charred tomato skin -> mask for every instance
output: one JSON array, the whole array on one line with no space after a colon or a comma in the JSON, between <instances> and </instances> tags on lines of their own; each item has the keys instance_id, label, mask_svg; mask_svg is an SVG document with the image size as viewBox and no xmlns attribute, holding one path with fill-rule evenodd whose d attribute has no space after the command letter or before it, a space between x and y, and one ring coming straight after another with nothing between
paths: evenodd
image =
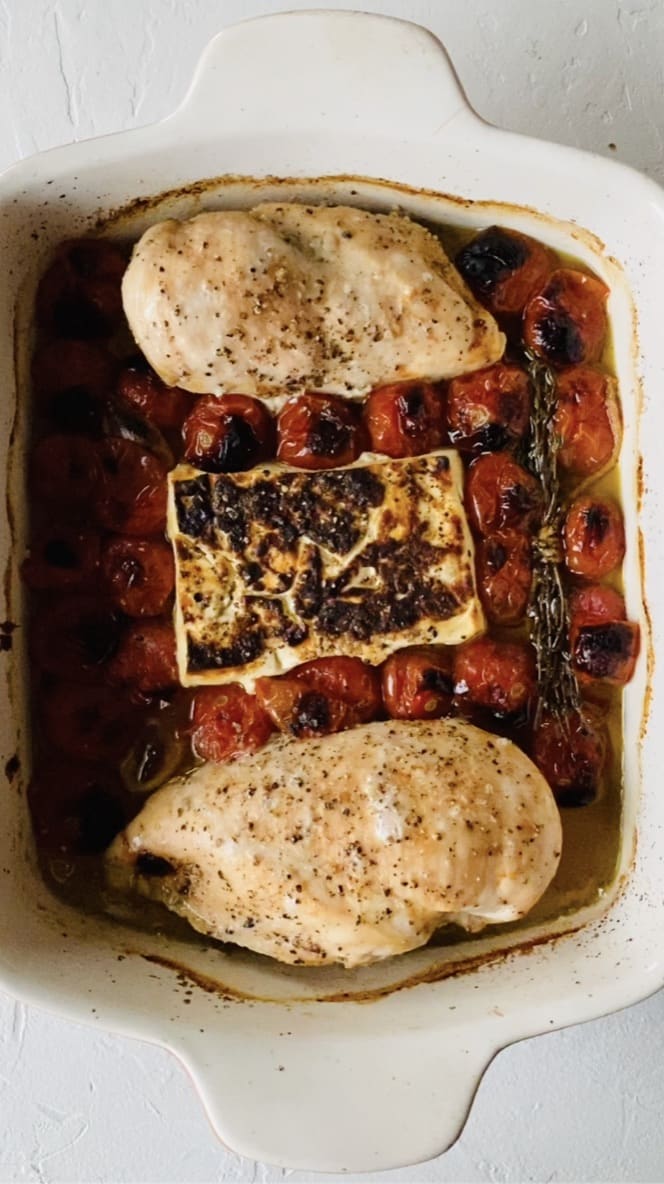
<instances>
[{"instance_id":1,"label":"charred tomato skin","mask_svg":"<svg viewBox=\"0 0 664 1184\"><path fill-rule=\"evenodd\" d=\"M546 246L520 232L503 227L493 226L480 232L458 252L455 263L476 298L495 315L513 317L521 314L529 298L542 284L555 266L555 256Z\"/></svg>"},{"instance_id":2,"label":"charred tomato skin","mask_svg":"<svg viewBox=\"0 0 664 1184\"><path fill-rule=\"evenodd\" d=\"M370 393L364 406L364 419L372 450L396 459L424 454L442 447L448 442L445 427L445 398L440 386L432 383L414 381L387 385L377 388Z\"/></svg>"},{"instance_id":3,"label":"charred tomato skin","mask_svg":"<svg viewBox=\"0 0 664 1184\"><path fill-rule=\"evenodd\" d=\"M275 426L269 411L259 400L245 395L228 394L217 397L210 395L199 398L184 421L183 432L185 459L194 466L207 472L218 473L245 471L254 465L273 457L275 449Z\"/></svg>"},{"instance_id":4,"label":"charred tomato skin","mask_svg":"<svg viewBox=\"0 0 664 1184\"><path fill-rule=\"evenodd\" d=\"M606 303L609 289L600 279L578 270L569 268L559 268L552 273L542 288L532 296L524 311L523 338L527 347L553 366L563 367L596 362L600 359L606 339L607 325Z\"/></svg>"},{"instance_id":5,"label":"charred tomato skin","mask_svg":"<svg viewBox=\"0 0 664 1184\"><path fill-rule=\"evenodd\" d=\"M569 508L563 525L563 539L566 565L573 574L594 581L601 579L617 568L624 558L625 550L625 539L623 519L620 508L613 500L585 495L576 499Z\"/></svg>"},{"instance_id":6,"label":"charred tomato skin","mask_svg":"<svg viewBox=\"0 0 664 1184\"><path fill-rule=\"evenodd\" d=\"M396 719L433 719L454 714L454 681L453 660L451 652L445 647L407 647L398 651L387 659L381 670L383 703L389 716Z\"/></svg>"},{"instance_id":7,"label":"charred tomato skin","mask_svg":"<svg viewBox=\"0 0 664 1184\"><path fill-rule=\"evenodd\" d=\"M312 392L290 398L283 407L277 421L277 459L287 464L310 470L336 468L351 464L364 449L365 431L356 408L346 400L336 396Z\"/></svg>"},{"instance_id":8,"label":"charred tomato skin","mask_svg":"<svg viewBox=\"0 0 664 1184\"><path fill-rule=\"evenodd\" d=\"M261 678L256 680L256 693L259 701L274 723L282 731L303 738L335 732L375 719L380 714L382 706L380 676L377 670L357 658L340 656L312 660L277 678Z\"/></svg>"},{"instance_id":9,"label":"charred tomato skin","mask_svg":"<svg viewBox=\"0 0 664 1184\"><path fill-rule=\"evenodd\" d=\"M531 396L528 375L520 366L499 362L481 370L452 379L447 387L446 418L449 438L453 446L466 453L503 450L518 444L526 432L529 423Z\"/></svg>"},{"instance_id":10,"label":"charred tomato skin","mask_svg":"<svg viewBox=\"0 0 664 1184\"><path fill-rule=\"evenodd\" d=\"M493 624L507 626L516 625L524 619L529 602L532 582L532 545L527 535L517 532L507 532L482 538L477 542L476 561L478 591L488 620Z\"/></svg>"},{"instance_id":11,"label":"charred tomato skin","mask_svg":"<svg viewBox=\"0 0 664 1184\"><path fill-rule=\"evenodd\" d=\"M487 536L511 532L532 533L540 523L542 511L542 495L538 481L506 452L483 453L473 461L467 473L465 495L466 506L471 524L478 534Z\"/></svg>"}]
</instances>

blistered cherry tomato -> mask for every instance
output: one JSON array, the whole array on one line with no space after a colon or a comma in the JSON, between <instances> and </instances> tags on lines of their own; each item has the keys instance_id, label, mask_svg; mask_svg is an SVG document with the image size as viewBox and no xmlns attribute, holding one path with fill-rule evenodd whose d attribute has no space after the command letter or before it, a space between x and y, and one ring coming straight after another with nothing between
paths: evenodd
<instances>
[{"instance_id":1,"label":"blistered cherry tomato","mask_svg":"<svg viewBox=\"0 0 664 1184\"><path fill-rule=\"evenodd\" d=\"M364 442L364 430L356 410L349 402L335 396L309 392L303 395L290 398L283 407L277 422L278 443L277 458L284 463L311 470L335 468L350 464L361 454Z\"/></svg>"},{"instance_id":2,"label":"blistered cherry tomato","mask_svg":"<svg viewBox=\"0 0 664 1184\"><path fill-rule=\"evenodd\" d=\"M508 531L529 532L535 530L541 518L542 498L540 487L536 479L513 459L508 452L484 453L471 464L466 481L466 505L472 525L479 534L492 535Z\"/></svg>"},{"instance_id":3,"label":"blistered cherry tomato","mask_svg":"<svg viewBox=\"0 0 664 1184\"><path fill-rule=\"evenodd\" d=\"M598 361L604 346L607 328L606 302L609 290L603 282L595 277L574 269L560 268L553 272L542 288L532 296L524 311L523 337L526 345L538 355L555 366L569 366Z\"/></svg>"},{"instance_id":4,"label":"blistered cherry tomato","mask_svg":"<svg viewBox=\"0 0 664 1184\"><path fill-rule=\"evenodd\" d=\"M215 473L244 471L274 455L275 429L269 410L257 399L242 395L229 394L218 397L207 395L198 399L184 422L183 430L185 458L194 466L205 471Z\"/></svg>"},{"instance_id":5,"label":"blistered cherry tomato","mask_svg":"<svg viewBox=\"0 0 664 1184\"><path fill-rule=\"evenodd\" d=\"M599 472L611 462L619 447L621 435L621 420L614 379L589 366L578 366L565 371L558 378L556 392L556 410L553 422L554 433L562 442L557 456L561 466L577 476L584 477Z\"/></svg>"},{"instance_id":6,"label":"blistered cherry tomato","mask_svg":"<svg viewBox=\"0 0 664 1184\"><path fill-rule=\"evenodd\" d=\"M59 249L52 264L41 279L37 296L37 309L39 320L43 327L58 337L86 340L107 337L121 324L123 316L121 292L121 283L127 262L124 253L110 242L102 239L82 239L64 243Z\"/></svg>"},{"instance_id":7,"label":"blistered cherry tomato","mask_svg":"<svg viewBox=\"0 0 664 1184\"><path fill-rule=\"evenodd\" d=\"M614 501L606 499L597 499L590 496L582 496L573 502L566 515L563 532L565 559L568 568L575 574L591 580L600 579L615 569L622 561L625 551L624 527L621 511Z\"/></svg>"},{"instance_id":8,"label":"blistered cherry tomato","mask_svg":"<svg viewBox=\"0 0 664 1184\"><path fill-rule=\"evenodd\" d=\"M166 465L153 454L132 441L112 436L100 443L101 478L95 499L95 509L98 520L108 530L131 535L148 535L162 531L165 527L167 498Z\"/></svg>"},{"instance_id":9,"label":"blistered cherry tomato","mask_svg":"<svg viewBox=\"0 0 664 1184\"><path fill-rule=\"evenodd\" d=\"M530 387L527 374L518 366L500 362L487 368L455 378L449 384L447 394L447 424L450 441L460 450L468 452L493 451L506 448L520 440L528 427L531 401Z\"/></svg>"},{"instance_id":10,"label":"blistered cherry tomato","mask_svg":"<svg viewBox=\"0 0 664 1184\"><path fill-rule=\"evenodd\" d=\"M128 615L134 617L147 617L156 616L163 612L173 591L175 574L171 547L162 540L146 540L130 537L118 537L110 540L105 546L102 553L102 572L105 586L113 602Z\"/></svg>"},{"instance_id":11,"label":"blistered cherry tomato","mask_svg":"<svg viewBox=\"0 0 664 1184\"><path fill-rule=\"evenodd\" d=\"M520 314L531 295L544 281L555 265L555 257L547 247L526 235L514 230L493 226L479 233L461 249L456 258L456 265L473 293L485 307L496 314L511 315Z\"/></svg>"},{"instance_id":12,"label":"blistered cherry tomato","mask_svg":"<svg viewBox=\"0 0 664 1184\"><path fill-rule=\"evenodd\" d=\"M127 802L117 774L103 765L74 763L56 760L36 770L28 788L28 797L34 828L40 847L53 855L64 856L98 854L105 850L115 836L122 830L128 819Z\"/></svg>"},{"instance_id":13,"label":"blistered cherry tomato","mask_svg":"<svg viewBox=\"0 0 664 1184\"><path fill-rule=\"evenodd\" d=\"M375 669L358 659L340 656L315 660L304 664L281 677L256 679L256 692L259 702L279 729L302 738L339 731L376 718L381 708L380 674Z\"/></svg>"},{"instance_id":14,"label":"blistered cherry tomato","mask_svg":"<svg viewBox=\"0 0 664 1184\"><path fill-rule=\"evenodd\" d=\"M31 485L36 498L44 503L46 507L62 507L78 511L83 517L90 512L93 500L98 491L101 474L101 465L99 449L95 443L83 437L64 435L53 435L42 439L35 447L31 461Z\"/></svg>"},{"instance_id":15,"label":"blistered cherry tomato","mask_svg":"<svg viewBox=\"0 0 664 1184\"><path fill-rule=\"evenodd\" d=\"M570 712L561 720L551 716L545 716L533 732L532 758L548 782L560 806L584 806L595 800L599 790L602 773L606 762L608 743L606 731L599 718L587 704L578 712Z\"/></svg>"},{"instance_id":16,"label":"blistered cherry tomato","mask_svg":"<svg viewBox=\"0 0 664 1184\"><path fill-rule=\"evenodd\" d=\"M411 647L399 651L389 657L382 667L382 693L385 707L391 718L406 719L432 719L451 714L453 710L454 684L453 659L451 651L443 647Z\"/></svg>"},{"instance_id":17,"label":"blistered cherry tomato","mask_svg":"<svg viewBox=\"0 0 664 1184\"><path fill-rule=\"evenodd\" d=\"M31 541L28 557L24 560L21 570L23 578L29 586L36 589L51 590L86 587L94 583L98 572L100 549L99 538L95 535L72 526L54 526Z\"/></svg>"},{"instance_id":18,"label":"blistered cherry tomato","mask_svg":"<svg viewBox=\"0 0 664 1184\"><path fill-rule=\"evenodd\" d=\"M369 435L371 450L396 458L420 455L442 447L446 442L444 411L444 397L440 388L432 383L413 381L384 386L371 391L364 407L364 417Z\"/></svg>"},{"instance_id":19,"label":"blistered cherry tomato","mask_svg":"<svg viewBox=\"0 0 664 1184\"><path fill-rule=\"evenodd\" d=\"M110 682L122 685L128 685L147 695L173 687L179 682L176 658L175 633L171 621L156 619L132 622L124 633L117 651L109 665L107 676Z\"/></svg>"},{"instance_id":20,"label":"blistered cherry tomato","mask_svg":"<svg viewBox=\"0 0 664 1184\"><path fill-rule=\"evenodd\" d=\"M584 623L596 623L608 620L626 620L626 611L624 598L620 593L609 585L601 584L593 584L577 588L572 591L569 598L569 612L572 625Z\"/></svg>"},{"instance_id":21,"label":"blistered cherry tomato","mask_svg":"<svg viewBox=\"0 0 664 1184\"><path fill-rule=\"evenodd\" d=\"M192 408L193 400L191 395L177 387L170 387L163 383L141 355L126 364L121 371L116 386L117 397L121 404L134 411L143 419L161 429L180 430L187 415Z\"/></svg>"},{"instance_id":22,"label":"blistered cherry tomato","mask_svg":"<svg viewBox=\"0 0 664 1184\"><path fill-rule=\"evenodd\" d=\"M493 624L514 625L524 618L528 604L532 581L532 555L530 541L526 535L517 533L507 533L500 535L492 535L479 541L477 549L477 579L480 598L488 618Z\"/></svg>"},{"instance_id":23,"label":"blistered cherry tomato","mask_svg":"<svg viewBox=\"0 0 664 1184\"><path fill-rule=\"evenodd\" d=\"M600 680L611 685L622 686L627 684L633 676L640 647L640 633L637 623L619 620L579 624L574 630L572 648L572 659L575 672L581 679Z\"/></svg>"},{"instance_id":24,"label":"blistered cherry tomato","mask_svg":"<svg viewBox=\"0 0 664 1184\"><path fill-rule=\"evenodd\" d=\"M38 403L58 431L97 434L101 428L104 405L112 387L115 364L107 350L93 342L66 340L54 340L41 347L33 359L33 382Z\"/></svg>"},{"instance_id":25,"label":"blistered cherry tomato","mask_svg":"<svg viewBox=\"0 0 664 1184\"><path fill-rule=\"evenodd\" d=\"M117 614L99 598L91 595L73 594L57 600L42 611L33 624L31 639L31 651L36 662L44 670L73 682L100 681L120 643L121 624Z\"/></svg>"},{"instance_id":26,"label":"blistered cherry tomato","mask_svg":"<svg viewBox=\"0 0 664 1184\"><path fill-rule=\"evenodd\" d=\"M229 684L222 686L200 688L195 693L192 715L192 747L196 756L203 760L219 762L232 760L244 753L256 751L266 743L273 729L272 721L260 705L256 696L250 694L237 684Z\"/></svg>"},{"instance_id":27,"label":"blistered cherry tomato","mask_svg":"<svg viewBox=\"0 0 664 1184\"><path fill-rule=\"evenodd\" d=\"M531 647L525 644L497 641L485 637L463 645L455 652L454 667L455 693L460 696L467 695L474 704L484 707L496 714L510 716L519 715L527 710L535 692L536 680L534 656Z\"/></svg>"},{"instance_id":28,"label":"blistered cherry tomato","mask_svg":"<svg viewBox=\"0 0 664 1184\"><path fill-rule=\"evenodd\" d=\"M42 700L44 727L47 738L55 747L77 760L106 761L116 758L131 745L136 724L136 714L131 703L111 687L65 682L58 682L47 690Z\"/></svg>"}]
</instances>

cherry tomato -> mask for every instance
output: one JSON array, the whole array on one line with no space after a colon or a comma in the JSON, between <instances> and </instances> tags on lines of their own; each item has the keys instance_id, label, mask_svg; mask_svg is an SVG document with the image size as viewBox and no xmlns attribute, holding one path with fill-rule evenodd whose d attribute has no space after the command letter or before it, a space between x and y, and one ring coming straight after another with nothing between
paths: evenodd
<instances>
[{"instance_id":1,"label":"cherry tomato","mask_svg":"<svg viewBox=\"0 0 664 1184\"><path fill-rule=\"evenodd\" d=\"M566 515L563 532L566 566L575 574L591 580L600 579L619 566L625 554L625 540L622 514L615 502L605 499L597 499L590 496L582 496L573 502Z\"/></svg>"},{"instance_id":2,"label":"cherry tomato","mask_svg":"<svg viewBox=\"0 0 664 1184\"><path fill-rule=\"evenodd\" d=\"M183 431L185 446L185 458L194 466L207 472L215 473L244 471L274 455L275 439L274 423L268 409L257 399L242 395L229 394L218 397L207 395L198 399L184 422Z\"/></svg>"},{"instance_id":3,"label":"cherry tomato","mask_svg":"<svg viewBox=\"0 0 664 1184\"><path fill-rule=\"evenodd\" d=\"M119 375L116 390L120 403L134 411L143 419L161 429L180 430L192 406L192 396L178 387L170 387L161 381L142 356L125 364Z\"/></svg>"},{"instance_id":4,"label":"cherry tomato","mask_svg":"<svg viewBox=\"0 0 664 1184\"><path fill-rule=\"evenodd\" d=\"M527 536L517 533L507 533L500 535L492 535L479 541L477 551L477 578L480 598L488 618L493 624L514 625L524 618L529 601L532 579L532 558L531 545Z\"/></svg>"},{"instance_id":5,"label":"cherry tomato","mask_svg":"<svg viewBox=\"0 0 664 1184\"><path fill-rule=\"evenodd\" d=\"M572 627L576 624L583 624L596 623L609 620L626 620L626 610L623 596L609 585L593 584L574 589L569 598L569 610Z\"/></svg>"},{"instance_id":6,"label":"cherry tomato","mask_svg":"<svg viewBox=\"0 0 664 1184\"><path fill-rule=\"evenodd\" d=\"M570 712L561 721L552 716L545 716L533 733L532 758L548 782L560 806L584 806L594 801L598 793L602 773L606 762L608 743L606 731L597 713L593 712L589 705L584 705L580 712Z\"/></svg>"},{"instance_id":7,"label":"cherry tomato","mask_svg":"<svg viewBox=\"0 0 664 1184\"><path fill-rule=\"evenodd\" d=\"M58 337L87 340L108 337L121 323L123 318L121 283L127 261L123 252L107 240L83 239L64 243L59 249L52 264L41 279L37 295L37 313L41 325Z\"/></svg>"},{"instance_id":8,"label":"cherry tomato","mask_svg":"<svg viewBox=\"0 0 664 1184\"><path fill-rule=\"evenodd\" d=\"M471 452L492 451L506 448L522 439L529 423L531 397L528 375L518 366L500 362L487 368L455 378L449 384L447 394L447 424L450 441L462 451Z\"/></svg>"},{"instance_id":9,"label":"cherry tomato","mask_svg":"<svg viewBox=\"0 0 664 1184\"><path fill-rule=\"evenodd\" d=\"M38 349L33 361L33 382L37 398L54 426L60 432L77 432L97 434L101 427L104 403L111 391L115 364L110 354L102 347L93 342L66 340L54 340Z\"/></svg>"},{"instance_id":10,"label":"cherry tomato","mask_svg":"<svg viewBox=\"0 0 664 1184\"><path fill-rule=\"evenodd\" d=\"M163 612L173 591L175 576L172 549L166 542L159 540L146 540L130 537L115 537L105 545L102 555L102 572L105 585L113 602L128 615L134 617L147 617L156 616Z\"/></svg>"},{"instance_id":11,"label":"cherry tomato","mask_svg":"<svg viewBox=\"0 0 664 1184\"><path fill-rule=\"evenodd\" d=\"M622 429L619 406L615 391L615 380L590 366L577 366L563 372L557 382L557 404L553 424L554 433L562 440L557 459L562 467L581 477L589 476L605 468L614 458L620 443Z\"/></svg>"},{"instance_id":12,"label":"cherry tomato","mask_svg":"<svg viewBox=\"0 0 664 1184\"><path fill-rule=\"evenodd\" d=\"M51 604L36 618L31 633L31 651L36 662L43 670L73 682L92 682L101 680L120 642L121 623L116 613L98 597L80 594L65 596Z\"/></svg>"},{"instance_id":13,"label":"cherry tomato","mask_svg":"<svg viewBox=\"0 0 664 1184\"><path fill-rule=\"evenodd\" d=\"M607 329L606 302L609 290L603 282L595 277L574 269L561 268L554 271L542 288L529 300L524 312L523 339L528 347L551 364L562 367L598 361L602 353Z\"/></svg>"},{"instance_id":14,"label":"cherry tomato","mask_svg":"<svg viewBox=\"0 0 664 1184\"><path fill-rule=\"evenodd\" d=\"M390 656L382 667L382 693L385 707L391 718L408 719L439 718L453 713L454 681L452 652L444 647L414 647L401 650Z\"/></svg>"},{"instance_id":15,"label":"cherry tomato","mask_svg":"<svg viewBox=\"0 0 664 1184\"><path fill-rule=\"evenodd\" d=\"M414 381L383 386L371 391L364 407L364 417L370 440L371 449L394 458L417 456L442 447L446 442L444 411L444 397L440 388L432 383Z\"/></svg>"},{"instance_id":16,"label":"cherry tomato","mask_svg":"<svg viewBox=\"0 0 664 1184\"><path fill-rule=\"evenodd\" d=\"M515 230L493 226L477 234L456 256L456 265L477 299L494 314L513 315L520 314L531 295L544 281L555 265L555 256L547 247L526 235Z\"/></svg>"},{"instance_id":17,"label":"cherry tomato","mask_svg":"<svg viewBox=\"0 0 664 1184\"><path fill-rule=\"evenodd\" d=\"M103 765L74 763L55 760L37 770L28 787L28 798L34 827L40 848L62 856L101 854L128 821L127 803L117 774Z\"/></svg>"},{"instance_id":18,"label":"cherry tomato","mask_svg":"<svg viewBox=\"0 0 664 1184\"><path fill-rule=\"evenodd\" d=\"M31 462L31 484L35 497L47 507L63 507L80 512L83 516L90 511L93 500L98 491L101 473L101 463L99 449L94 442L78 436L52 435L41 440L34 449Z\"/></svg>"},{"instance_id":19,"label":"cherry tomato","mask_svg":"<svg viewBox=\"0 0 664 1184\"><path fill-rule=\"evenodd\" d=\"M468 695L473 703L486 708L499 715L517 715L526 711L535 694L536 680L534 656L531 647L526 644L496 641L486 637L464 644L455 652L454 667L455 693L460 696Z\"/></svg>"},{"instance_id":20,"label":"cherry tomato","mask_svg":"<svg viewBox=\"0 0 664 1184\"><path fill-rule=\"evenodd\" d=\"M540 487L536 479L513 459L509 452L484 453L474 460L469 469L466 480L466 504L471 523L477 532L484 535L493 535L507 531L532 532L539 525L542 509L542 497Z\"/></svg>"},{"instance_id":21,"label":"cherry tomato","mask_svg":"<svg viewBox=\"0 0 664 1184\"><path fill-rule=\"evenodd\" d=\"M256 693L259 702L279 729L302 738L339 731L376 718L381 709L380 675L377 670L358 659L341 656L319 659L306 663L285 675L277 678L256 679Z\"/></svg>"},{"instance_id":22,"label":"cherry tomato","mask_svg":"<svg viewBox=\"0 0 664 1184\"><path fill-rule=\"evenodd\" d=\"M79 761L107 761L116 759L132 742L136 721L135 708L111 687L65 682L58 682L47 690L42 701L43 720L46 737L56 748Z\"/></svg>"},{"instance_id":23,"label":"cherry tomato","mask_svg":"<svg viewBox=\"0 0 664 1184\"><path fill-rule=\"evenodd\" d=\"M31 541L28 557L24 560L21 570L23 578L30 588L45 590L53 590L85 587L93 584L96 578L99 564L100 544L97 536L73 526L54 526Z\"/></svg>"},{"instance_id":24,"label":"cherry tomato","mask_svg":"<svg viewBox=\"0 0 664 1184\"><path fill-rule=\"evenodd\" d=\"M266 743L273 729L271 720L261 706L256 696L250 694L239 685L231 683L227 685L201 688L196 691L193 704L192 719L192 747L196 756L203 760L218 762L230 761L244 753L256 751Z\"/></svg>"},{"instance_id":25,"label":"cherry tomato","mask_svg":"<svg viewBox=\"0 0 664 1184\"><path fill-rule=\"evenodd\" d=\"M146 695L171 688L178 684L175 637L173 626L169 620L155 618L141 622L135 621L131 623L122 638L117 651L110 663L107 674L109 682L132 687Z\"/></svg>"},{"instance_id":26,"label":"cherry tomato","mask_svg":"<svg viewBox=\"0 0 664 1184\"><path fill-rule=\"evenodd\" d=\"M361 454L364 442L364 431L355 408L348 402L339 397L312 392L290 398L283 407L277 422L278 443L277 458L284 463L311 470L335 468L350 464Z\"/></svg>"},{"instance_id":27,"label":"cherry tomato","mask_svg":"<svg viewBox=\"0 0 664 1184\"><path fill-rule=\"evenodd\" d=\"M598 679L611 685L624 686L629 682L633 675L640 648L640 636L638 624L626 621L607 621L580 625L575 631L572 653L574 669L581 678Z\"/></svg>"},{"instance_id":28,"label":"cherry tomato","mask_svg":"<svg viewBox=\"0 0 664 1184\"><path fill-rule=\"evenodd\" d=\"M101 478L95 501L96 514L100 523L108 530L129 535L149 535L165 529L167 497L167 466L153 454L132 441L117 437L105 439L100 446Z\"/></svg>"}]
</instances>

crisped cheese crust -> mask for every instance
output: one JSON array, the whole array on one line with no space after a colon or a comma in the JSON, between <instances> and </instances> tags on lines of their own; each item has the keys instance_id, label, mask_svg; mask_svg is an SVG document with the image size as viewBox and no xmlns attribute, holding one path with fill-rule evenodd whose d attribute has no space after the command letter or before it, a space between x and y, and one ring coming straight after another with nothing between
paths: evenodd
<instances>
[{"instance_id":1,"label":"crisped cheese crust","mask_svg":"<svg viewBox=\"0 0 664 1184\"><path fill-rule=\"evenodd\" d=\"M277 674L310 659L333 655L357 656L376 665L402 645L435 643L456 644L473 636L485 626L475 587L473 546L462 503L462 467L457 453L441 451L420 457L392 460L367 454L352 466L319 473L273 464L236 474L210 475L182 465L169 476L169 531L176 559L176 627L180 681L185 685L239 681L251 687L256 676Z\"/></svg>"},{"instance_id":2,"label":"crisped cheese crust","mask_svg":"<svg viewBox=\"0 0 664 1184\"><path fill-rule=\"evenodd\" d=\"M259 752L227 765L207 765L157 791L110 849L107 858L111 878L119 888L134 887L184 916L197 930L287 962L314 965L338 962L350 967L404 952L424 944L440 924L454 921L470 929L516 920L530 910L552 879L561 853L561 824L552 792L536 767L514 744L455 719L429 722L379 722L315 740L275 739Z\"/></svg>"},{"instance_id":3,"label":"crisped cheese crust","mask_svg":"<svg viewBox=\"0 0 664 1184\"><path fill-rule=\"evenodd\" d=\"M148 229L137 244L123 282L123 302L129 325L139 347L165 383L197 393L231 392L266 396L304 388L361 394L377 384L411 379L444 379L488 365L503 356L504 339L491 315L477 303L433 234L400 214L376 214L360 209L283 203L258 205L254 210L208 212L184 222L166 221Z\"/></svg>"}]
</instances>

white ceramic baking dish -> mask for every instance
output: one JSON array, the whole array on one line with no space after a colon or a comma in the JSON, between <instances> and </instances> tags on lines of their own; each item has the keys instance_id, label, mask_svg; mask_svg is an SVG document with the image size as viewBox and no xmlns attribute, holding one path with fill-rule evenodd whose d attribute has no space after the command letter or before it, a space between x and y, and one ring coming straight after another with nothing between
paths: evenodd
<instances>
[{"instance_id":1,"label":"white ceramic baking dish","mask_svg":"<svg viewBox=\"0 0 664 1184\"><path fill-rule=\"evenodd\" d=\"M664 272L664 198L655 185L613 162L495 130L470 111L443 49L429 33L411 24L356 13L314 12L273 16L224 30L208 47L182 108L157 126L51 151L13 167L0 181L2 431L0 449L9 476L1 539L6 621L19 624L1 658L8 702L0 720L0 749L8 776L0 797L0 984L21 998L86 1021L168 1046L188 1065L222 1140L242 1154L294 1167L326 1170L387 1168L434 1156L456 1137L483 1069L497 1050L520 1038L599 1015L643 998L664 980L664 802L659 781L664 760L664 706L650 656L663 637L664 550L659 525L664 488L661 460L662 390L661 276ZM133 201L133 210L110 224L109 233L135 234L164 213L188 214L204 206L245 204L274 195L314 200L323 197L387 208L397 203L416 215L475 227L502 220L581 258L612 285L610 307L625 420L622 477L628 540L626 587L630 616L640 620L646 641L638 671L625 696L625 794L622 853L613 888L591 909L519 935L426 950L359 972L297 970L248 956L152 937L75 912L53 899L35 869L24 790L29 764L21 595L17 569L25 538L23 481L32 300L37 277L53 245ZM653 609L651 634L644 603Z\"/></svg>"}]
</instances>

